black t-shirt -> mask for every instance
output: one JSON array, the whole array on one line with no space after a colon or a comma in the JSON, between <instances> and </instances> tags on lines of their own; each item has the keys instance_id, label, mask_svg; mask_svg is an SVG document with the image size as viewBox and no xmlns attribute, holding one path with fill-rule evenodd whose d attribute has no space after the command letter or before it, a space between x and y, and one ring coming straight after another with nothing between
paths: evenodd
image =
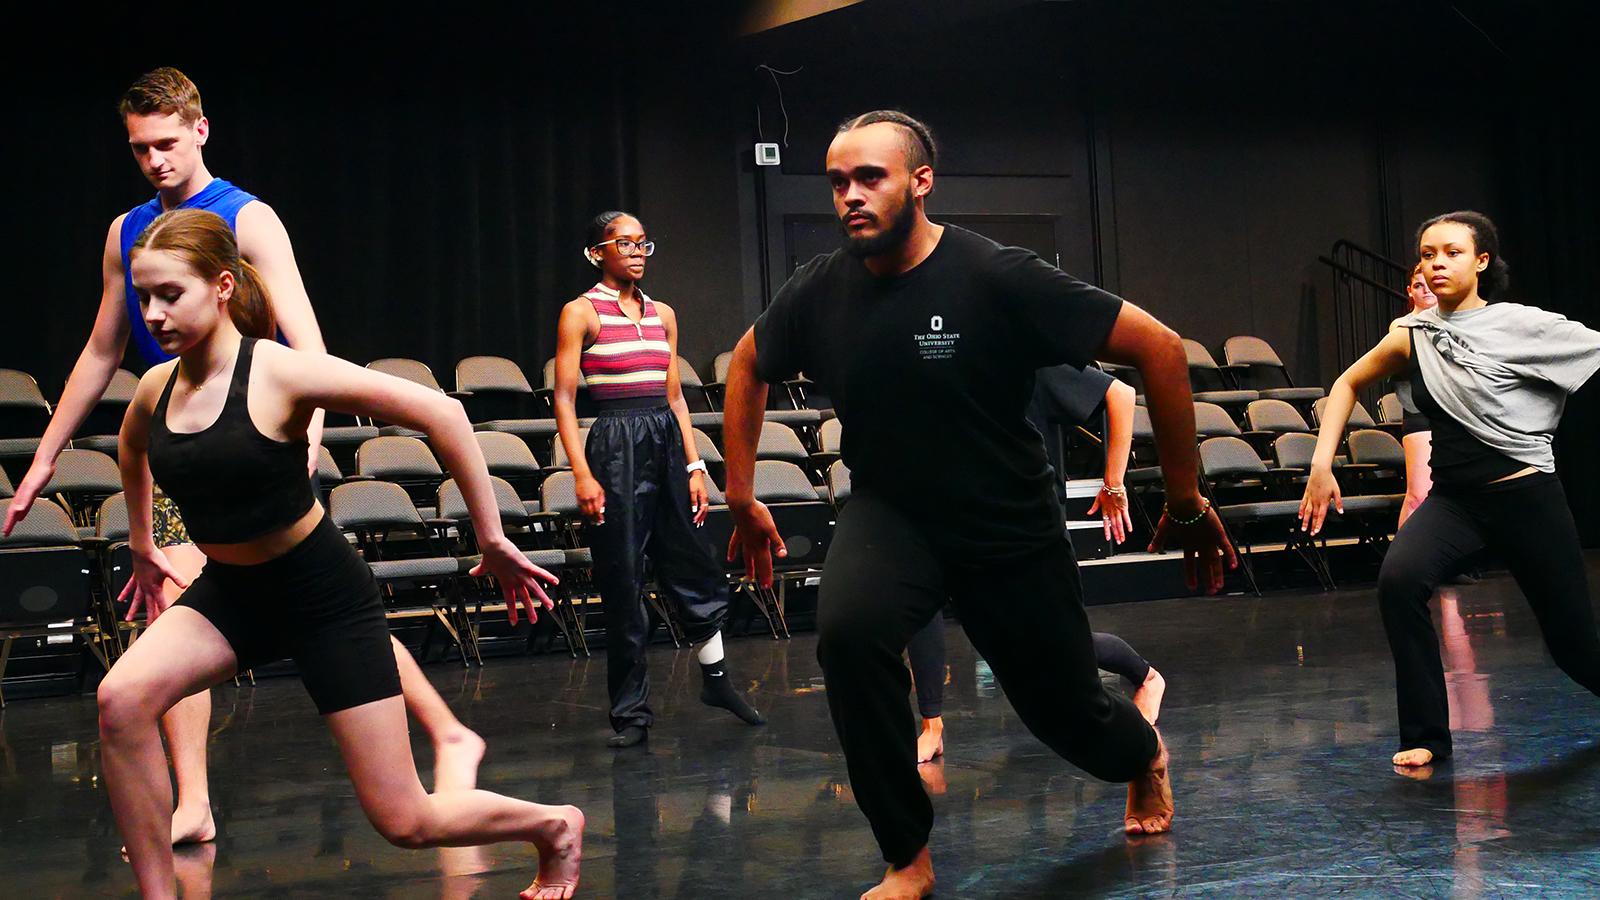
<instances>
[{"instance_id":1,"label":"black t-shirt","mask_svg":"<svg viewBox=\"0 0 1600 900\"><path fill-rule=\"evenodd\" d=\"M842 250L815 259L796 272L754 326L759 376L774 383L804 372L831 397L843 427L841 452L856 492L880 495L923 524L935 545L965 560L990 561L1022 555L1062 539L1062 518L1041 436L1025 419L1038 368L1058 365L1087 366L1115 323L1123 300L1058 270L1027 250L999 245L972 232L947 224L936 248L920 265L898 276L878 277Z\"/></svg>"}]
</instances>

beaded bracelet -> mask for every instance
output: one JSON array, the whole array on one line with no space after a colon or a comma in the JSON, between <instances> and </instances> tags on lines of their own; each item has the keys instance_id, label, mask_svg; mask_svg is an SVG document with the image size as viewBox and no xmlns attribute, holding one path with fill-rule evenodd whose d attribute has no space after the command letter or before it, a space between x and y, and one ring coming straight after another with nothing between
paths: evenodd
<instances>
[{"instance_id":1,"label":"beaded bracelet","mask_svg":"<svg viewBox=\"0 0 1600 900\"><path fill-rule=\"evenodd\" d=\"M1169 507L1165 504L1163 506L1163 515L1167 516L1171 523L1180 526L1186 526L1195 524L1201 521L1210 512L1211 506L1211 502L1209 498L1203 498L1202 508L1194 517L1186 520L1178 519L1171 516Z\"/></svg>"}]
</instances>

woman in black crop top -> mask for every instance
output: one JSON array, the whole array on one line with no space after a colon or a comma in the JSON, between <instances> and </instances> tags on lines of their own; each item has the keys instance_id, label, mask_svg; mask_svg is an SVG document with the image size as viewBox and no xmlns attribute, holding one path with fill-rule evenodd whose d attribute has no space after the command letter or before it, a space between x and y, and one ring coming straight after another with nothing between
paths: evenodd
<instances>
[{"instance_id":1,"label":"woman in black crop top","mask_svg":"<svg viewBox=\"0 0 1600 900\"><path fill-rule=\"evenodd\" d=\"M1578 536L1562 485L1556 477L1550 442L1566 398L1600 368L1600 334L1566 318L1516 303L1486 303L1505 287L1506 273L1493 223L1481 213L1453 212L1425 222L1417 235L1422 268L1439 306L1398 319L1386 338L1339 377L1330 394L1301 510L1302 528L1318 533L1330 505L1343 509L1330 466L1358 389L1386 376L1406 377L1414 404L1431 422L1432 490L1392 541L1379 573L1380 608L1395 664L1400 750L1390 760L1395 767L1412 769L1452 755L1447 687L1428 603L1436 587L1471 554L1488 547L1504 561L1534 611L1550 654L1562 671L1593 693L1600 694L1600 648Z\"/></svg>"},{"instance_id":2,"label":"woman in black crop top","mask_svg":"<svg viewBox=\"0 0 1600 900\"><path fill-rule=\"evenodd\" d=\"M111 805L142 892L147 896L176 896L170 836L171 797L157 721L180 698L229 678L244 667L290 657L339 746L363 810L381 834L400 847L459 846L518 840L533 842L540 855L539 877L524 896L546 898L570 897L577 883L584 817L575 807L544 806L473 789L426 793L412 763L405 708L378 589L369 569L330 521L310 490L304 465L306 428L313 410L322 408L373 416L425 432L463 490L484 556L472 574L494 576L505 595L511 620L551 605L538 582L555 578L532 564L504 537L484 462L459 403L436 392L329 357L241 337L226 309L263 291L252 270L241 264L232 233L221 218L203 211L177 210L157 218L134 246L131 267L146 322L163 349L179 358L151 369L141 381L122 428L119 459L128 503L134 575L126 592L135 607L158 603L164 581L184 582L151 538L151 468L156 469L208 561L203 571L114 666L99 686L101 745Z\"/></svg>"}]
</instances>

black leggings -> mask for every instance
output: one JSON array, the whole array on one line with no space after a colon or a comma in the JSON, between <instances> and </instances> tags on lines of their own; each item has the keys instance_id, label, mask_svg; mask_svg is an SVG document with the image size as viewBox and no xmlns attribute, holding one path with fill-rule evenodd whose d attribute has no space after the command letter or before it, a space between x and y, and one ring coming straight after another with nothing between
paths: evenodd
<instances>
[{"instance_id":1,"label":"black leggings","mask_svg":"<svg viewBox=\"0 0 1600 900\"><path fill-rule=\"evenodd\" d=\"M919 713L925 720L942 716L946 662L943 614L934 615L927 625L912 638L907 648ZM1127 679L1137 688L1148 676L1150 665L1124 640L1110 633L1092 632L1091 637L1098 667Z\"/></svg>"},{"instance_id":2,"label":"black leggings","mask_svg":"<svg viewBox=\"0 0 1600 900\"><path fill-rule=\"evenodd\" d=\"M674 604L689 642L696 644L709 640L720 629L730 602L725 574L693 522L681 428L671 409L662 405L633 409L621 408L602 411L590 430L585 450L586 460L605 493L604 525L586 527L594 561L594 577L604 605L611 725L618 732L629 726L652 727L646 651L650 629L648 613L641 597L646 555L653 564L656 584L668 601Z\"/></svg>"},{"instance_id":3,"label":"black leggings","mask_svg":"<svg viewBox=\"0 0 1600 900\"><path fill-rule=\"evenodd\" d=\"M923 528L932 527L873 494L856 493L840 515L825 566L818 606L818 658L825 675L830 712L843 749L853 791L889 864L904 867L927 845L934 813L916 770L916 729L906 707L910 675L901 657L912 637L951 599L972 645L984 657L1023 723L1055 752L1097 778L1126 783L1145 771L1158 752L1157 734L1128 699L1102 685L1083 605L1077 565L1066 539L1005 564L967 565L938 550Z\"/></svg>"},{"instance_id":4,"label":"black leggings","mask_svg":"<svg viewBox=\"0 0 1600 900\"><path fill-rule=\"evenodd\" d=\"M1600 649L1579 540L1561 483L1553 474L1538 473L1489 485L1466 488L1437 485L1396 536L1380 569L1378 590L1382 617L1395 662L1401 749L1426 748L1441 760L1452 753L1446 685L1438 641L1427 604L1435 589L1468 556L1487 546L1506 563L1536 616L1549 652L1563 672L1591 692L1600 693Z\"/></svg>"}]
</instances>

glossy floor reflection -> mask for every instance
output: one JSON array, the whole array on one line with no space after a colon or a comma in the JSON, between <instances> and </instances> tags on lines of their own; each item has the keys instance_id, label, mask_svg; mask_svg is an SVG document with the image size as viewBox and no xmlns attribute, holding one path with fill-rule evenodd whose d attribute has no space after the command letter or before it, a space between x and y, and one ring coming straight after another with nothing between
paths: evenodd
<instances>
[{"instance_id":1,"label":"glossy floor reflection","mask_svg":"<svg viewBox=\"0 0 1600 900\"><path fill-rule=\"evenodd\" d=\"M1600 893L1600 701L1565 679L1546 658L1532 616L1507 578L1494 578L1447 594L1437 605L1451 685L1457 757L1421 781L1396 775L1385 762L1395 748L1390 664L1370 588L1327 594L1164 601L1092 609L1095 626L1124 635L1164 672L1170 684L1161 724L1172 751L1178 814L1174 834L1134 843L1119 834L1124 789L1087 780L1027 735L958 631L952 630L946 761L927 772L939 817L933 844L943 897L1206 896L1390 896L1413 897L1594 896ZM590 819L582 897L855 897L881 870L871 837L851 798L826 711L811 634L781 644L754 636L730 642L731 664L772 721L754 730L697 703L698 673L692 654L661 649L652 658L659 722L647 753L605 749L604 659L576 662L553 656L495 660L467 675L445 664L426 669L466 722L489 739L480 785L530 799L579 804ZM178 856L189 896L510 897L532 879L534 858L519 846L411 852L390 848L363 820L334 749L296 681L277 679L216 691L211 781L220 839ZM133 891L99 779L93 700L88 697L15 702L0 720L0 891L6 897L123 896Z\"/></svg>"}]
</instances>

